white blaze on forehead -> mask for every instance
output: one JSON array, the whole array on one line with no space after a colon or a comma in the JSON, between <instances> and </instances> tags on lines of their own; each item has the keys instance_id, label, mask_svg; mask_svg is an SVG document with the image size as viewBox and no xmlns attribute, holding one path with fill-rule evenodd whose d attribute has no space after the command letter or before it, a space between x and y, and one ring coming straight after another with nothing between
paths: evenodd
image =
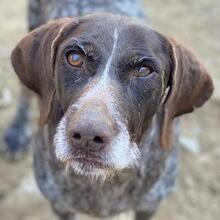
<instances>
[{"instance_id":1,"label":"white blaze on forehead","mask_svg":"<svg viewBox=\"0 0 220 220\"><path fill-rule=\"evenodd\" d=\"M91 100L89 99L94 98L100 97L101 100L100 94L101 95L103 95L105 100L107 100L107 106L110 107L111 110L113 110L113 104L115 105L117 101L114 97L115 97L114 92L115 94L115 88L112 87L111 82L109 77L111 65L112 65L113 59L116 52L118 39L118 33L117 29L115 29L113 35L113 43L111 52L109 57L108 58L103 72L99 79L92 85L88 91L79 98L78 102L74 104L75 107L81 104L87 100Z\"/></svg>"},{"instance_id":2,"label":"white blaze on forehead","mask_svg":"<svg viewBox=\"0 0 220 220\"><path fill-rule=\"evenodd\" d=\"M106 64L105 67L102 77L103 80L107 79L110 68L113 58L113 57L115 53L118 39L118 32L116 28L114 31L113 40L113 44L112 51L109 58L108 59Z\"/></svg>"},{"instance_id":3,"label":"white blaze on forehead","mask_svg":"<svg viewBox=\"0 0 220 220\"><path fill-rule=\"evenodd\" d=\"M111 95L111 89L109 89L110 85L109 75L111 66L113 61L113 58L116 52L118 39L118 33L117 29L115 29L113 35L113 44L111 53L107 60L104 70L98 82L91 87L91 88L86 94L83 98L85 99L88 98L88 99L92 97L96 97L100 95L100 92L105 94L106 96L107 94L109 95L108 99Z\"/></svg>"}]
</instances>

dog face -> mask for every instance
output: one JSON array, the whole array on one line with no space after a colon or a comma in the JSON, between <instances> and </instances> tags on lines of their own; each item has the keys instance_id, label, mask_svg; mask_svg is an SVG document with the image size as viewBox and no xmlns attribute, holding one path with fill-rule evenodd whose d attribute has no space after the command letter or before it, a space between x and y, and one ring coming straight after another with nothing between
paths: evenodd
<instances>
[{"instance_id":1,"label":"dog face","mask_svg":"<svg viewBox=\"0 0 220 220\"><path fill-rule=\"evenodd\" d=\"M136 165L140 155L140 151L138 145L143 133L149 126L153 116L156 112L163 95L165 87L168 81L170 69L167 59L168 51L163 46L161 40L155 32L136 24L126 18L120 20L116 17L108 17L103 20L103 17L88 17L79 21L79 25L68 38L60 46L57 52L55 70L56 88L60 102L65 113L61 121L58 126L54 141L56 148L56 155L60 160L69 162L71 167L77 172L88 175L92 173L95 167L95 175L106 173Z\"/></svg>"},{"instance_id":2,"label":"dog face","mask_svg":"<svg viewBox=\"0 0 220 220\"><path fill-rule=\"evenodd\" d=\"M143 135L150 127L154 115L161 114L161 145L169 145L169 132L173 117L191 111L194 106L199 106L211 95L212 87L211 80L196 59L192 65L187 57L192 56L187 50L186 55L177 55L182 49L160 34L144 25L125 17L106 14L95 14L76 20L67 19L51 23L32 33L31 37L20 43L20 47L15 50L12 56L13 65L21 80L30 88L40 95L42 102L41 118L45 119L50 113L50 103L55 95L64 113L57 126L54 142L56 156L69 167L73 169L76 173L92 177L100 177L105 178L125 168L136 166L141 155L138 145ZM32 65L32 72L39 73L36 80L25 78L18 67L17 54L23 50L30 38L32 46L28 54L35 52L41 61ZM184 75L181 80L185 83L184 76L188 84L184 87L192 90L194 85L198 82L196 94L190 94L194 97L189 97L188 91L184 93L182 85L178 87L177 82L184 69L177 68L178 63L186 68L187 73L192 66L196 66L191 83L187 81L190 76ZM182 101L186 101L181 109L178 108ZM206 95L201 94L206 86ZM43 46L39 50L39 41Z\"/></svg>"}]
</instances>

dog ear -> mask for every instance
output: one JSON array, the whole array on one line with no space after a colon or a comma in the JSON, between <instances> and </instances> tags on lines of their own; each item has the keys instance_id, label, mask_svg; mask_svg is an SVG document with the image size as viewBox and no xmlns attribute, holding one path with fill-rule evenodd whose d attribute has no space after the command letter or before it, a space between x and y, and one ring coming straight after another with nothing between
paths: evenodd
<instances>
[{"instance_id":1,"label":"dog ear","mask_svg":"<svg viewBox=\"0 0 220 220\"><path fill-rule=\"evenodd\" d=\"M12 64L15 71L18 77L22 83L30 89L34 91L39 97L40 103L40 124L46 123L50 113L51 107L52 102L55 91L54 74L54 69L56 54L57 49L59 44L66 36L72 32L74 27L78 24L78 20L71 18L62 18L48 23L34 30L25 36L16 47L13 51L11 57Z\"/></svg>"},{"instance_id":2,"label":"dog ear","mask_svg":"<svg viewBox=\"0 0 220 220\"><path fill-rule=\"evenodd\" d=\"M182 46L172 39L167 39L170 46L170 56L171 70L169 82L169 89L168 96L164 104L161 121L162 123L160 127L160 142L161 146L165 148L169 148L171 143L172 133L172 122L174 118L183 114L190 113L196 108L201 106L209 99L212 94L213 90L213 84L211 79L206 69L196 58L190 51Z\"/></svg>"}]
</instances>

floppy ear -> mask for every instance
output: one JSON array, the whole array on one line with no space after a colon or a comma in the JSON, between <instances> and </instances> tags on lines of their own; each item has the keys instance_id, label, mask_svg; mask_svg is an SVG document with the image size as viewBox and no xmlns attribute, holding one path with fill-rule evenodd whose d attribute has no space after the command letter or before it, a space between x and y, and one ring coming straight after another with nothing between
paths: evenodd
<instances>
[{"instance_id":1,"label":"floppy ear","mask_svg":"<svg viewBox=\"0 0 220 220\"><path fill-rule=\"evenodd\" d=\"M213 90L213 84L211 79L206 69L196 58L190 51L179 44L172 39L167 39L170 46L170 50L171 68L172 68L169 82L170 90L168 96L164 105L162 116L162 121L160 135L160 142L161 146L165 148L169 148L171 143L172 133L172 122L174 118L183 114L192 112L196 108L201 106L209 99L212 94Z\"/></svg>"},{"instance_id":2,"label":"floppy ear","mask_svg":"<svg viewBox=\"0 0 220 220\"><path fill-rule=\"evenodd\" d=\"M12 64L17 75L21 82L36 93L39 97L40 103L40 123L42 124L46 123L51 109L51 104L55 90L54 81L54 66L56 54L57 49L59 44L68 34L72 32L74 27L78 24L77 20L72 18L62 18L48 23L34 30L28 34L24 37L13 51L11 56Z\"/></svg>"}]
</instances>

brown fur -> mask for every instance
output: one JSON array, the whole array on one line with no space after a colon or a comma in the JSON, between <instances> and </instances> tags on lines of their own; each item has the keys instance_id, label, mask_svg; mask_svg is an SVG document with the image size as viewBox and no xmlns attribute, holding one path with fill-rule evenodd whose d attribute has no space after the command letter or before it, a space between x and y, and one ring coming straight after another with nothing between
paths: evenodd
<instances>
[{"instance_id":1,"label":"brown fur","mask_svg":"<svg viewBox=\"0 0 220 220\"><path fill-rule=\"evenodd\" d=\"M213 90L213 84L211 79L206 69L203 64L198 61L194 54L183 46L178 43L173 39L167 38L168 41L171 47L171 61L173 66L171 75L169 80L170 82L170 89L164 108L163 112L163 116L161 128L161 136L160 140L163 147L168 148L172 141L172 134L171 130L172 124L172 120L180 115L192 112L196 108L201 106L209 99L212 94Z\"/></svg>"}]
</instances>

